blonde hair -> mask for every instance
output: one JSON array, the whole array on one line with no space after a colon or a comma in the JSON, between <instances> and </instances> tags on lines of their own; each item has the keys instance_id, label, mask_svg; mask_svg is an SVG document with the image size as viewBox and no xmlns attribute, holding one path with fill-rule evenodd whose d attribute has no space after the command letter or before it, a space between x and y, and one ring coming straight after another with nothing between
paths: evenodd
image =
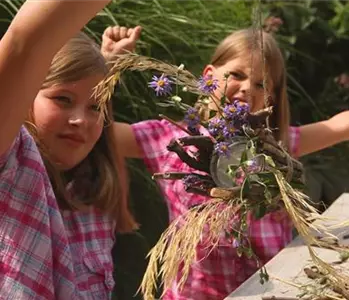
<instances>
[{"instance_id":1,"label":"blonde hair","mask_svg":"<svg viewBox=\"0 0 349 300\"><path fill-rule=\"evenodd\" d=\"M90 153L78 166L67 172L58 172L49 160L49 154L44 144L37 135L35 131L35 118L31 112L28 119L34 126L27 126L37 141L46 165L57 200L62 209L82 209L87 206L92 205L111 216L116 222L116 228L118 232L128 232L136 229L137 225L128 207L128 184L126 167L124 159L118 154L119 152L112 126L105 126L99 139ZM95 74L107 74L108 68L98 46L86 34L80 33L73 38L55 55L46 78L43 84L42 89L59 84L74 82ZM107 110L107 120L113 120L112 106L110 101ZM72 193L67 193L68 183L71 187Z\"/></svg>"},{"instance_id":2,"label":"blonde hair","mask_svg":"<svg viewBox=\"0 0 349 300\"><path fill-rule=\"evenodd\" d=\"M272 104L274 108L273 114L270 118L270 127L279 129L275 134L276 139L281 140L288 147L288 132L290 119L289 110L289 104L287 96L286 75L285 65L283 56L277 43L273 36L269 33L263 32L263 51L268 78L272 81L274 90ZM251 28L236 31L229 35L218 45L209 63L216 67L222 66L231 60L255 51L261 54L261 35L259 31L255 31Z\"/></svg>"}]
</instances>

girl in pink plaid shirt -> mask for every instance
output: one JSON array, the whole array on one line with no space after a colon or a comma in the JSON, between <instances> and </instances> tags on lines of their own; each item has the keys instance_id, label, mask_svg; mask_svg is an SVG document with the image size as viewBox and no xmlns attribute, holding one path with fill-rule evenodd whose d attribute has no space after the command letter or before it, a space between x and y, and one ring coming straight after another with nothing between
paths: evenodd
<instances>
[{"instance_id":1,"label":"girl in pink plaid shirt","mask_svg":"<svg viewBox=\"0 0 349 300\"><path fill-rule=\"evenodd\" d=\"M348 112L340 114L327 121L295 128L289 126L289 111L286 90L286 75L283 57L274 39L270 34L264 33L263 39L269 85L268 90L272 92L275 108L272 120L272 127L279 128L277 138L289 146L290 152L295 156L303 155L349 139L349 127ZM211 252L202 247L197 248L196 261L192 266L187 280L182 290L178 289L177 282L173 282L172 288L166 291L162 299L169 300L222 300L257 270L254 260L237 256L234 244L222 238L219 245ZM260 48L253 52L253 72L251 72L251 51L253 43L259 42L251 29L245 29L233 33L221 42L216 49L210 64L205 67L203 75L212 74L214 78L221 79L220 86L224 87L224 74L229 73L226 95L230 99L238 99L249 103L253 111L263 108L264 104L263 95L263 81ZM181 172L193 172L190 168L178 158L176 154L168 151L166 147L173 138L180 138L186 134L172 124L166 121L150 120L131 125L117 123L113 125L118 140L123 143L124 156L129 157L143 158L151 173L176 171ZM249 232L254 250L264 264L292 240L292 225L284 210L279 210L268 214L258 221L249 215ZM167 202L171 221L183 214L192 206L207 201L206 197L187 193L181 181L162 180L159 184ZM113 27L106 30L103 37L102 50L110 55L112 51L112 44L128 36L126 28ZM222 91L217 90L215 95L219 98ZM200 128L201 133L208 134L204 128ZM322 134L316 134L320 130Z\"/></svg>"},{"instance_id":2,"label":"girl in pink plaid shirt","mask_svg":"<svg viewBox=\"0 0 349 300\"><path fill-rule=\"evenodd\" d=\"M61 48L65 41L72 36L96 13L110 1L84 1L49 0L45 1L27 1L20 10L0 43L0 75L3 83L1 87L0 118L2 122L0 140L0 299L109 299L114 285L112 274L113 269L111 252L115 230L129 231L137 227L127 207L126 178L123 161L119 154L111 130L101 117L96 100L92 96L92 89L103 77L107 70L104 59L96 45L83 34L77 35ZM29 109L27 129L21 125ZM111 106L107 111L111 116ZM41 156L35 141L41 150Z\"/></svg>"},{"instance_id":3,"label":"girl in pink plaid shirt","mask_svg":"<svg viewBox=\"0 0 349 300\"><path fill-rule=\"evenodd\" d=\"M106 74L108 70L100 49L87 35L80 33L67 42L54 57L47 75L29 113L27 128L35 139L41 150L61 213L69 244L78 288L84 299L108 299L114 286L113 275L113 262L111 252L114 242L115 232L130 232L136 228L136 224L128 208L126 171L123 158L119 154L112 127L108 125L112 118L112 107L110 102L107 108L108 115L104 120L99 109L96 99L92 97L93 89Z\"/></svg>"}]
</instances>

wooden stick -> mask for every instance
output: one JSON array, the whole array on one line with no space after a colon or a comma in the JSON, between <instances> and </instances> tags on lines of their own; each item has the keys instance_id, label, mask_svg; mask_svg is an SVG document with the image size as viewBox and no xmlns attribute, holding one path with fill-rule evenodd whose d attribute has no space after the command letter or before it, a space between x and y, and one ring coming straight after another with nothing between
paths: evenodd
<instances>
[{"instance_id":1,"label":"wooden stick","mask_svg":"<svg viewBox=\"0 0 349 300\"><path fill-rule=\"evenodd\" d=\"M262 300L298 300L301 298L296 297L292 297L278 296L262 296Z\"/></svg>"},{"instance_id":2,"label":"wooden stick","mask_svg":"<svg viewBox=\"0 0 349 300\"><path fill-rule=\"evenodd\" d=\"M230 199L239 193L241 189L240 185L239 187L235 187L230 189L218 188L212 188L210 192L210 196L214 198Z\"/></svg>"},{"instance_id":3,"label":"wooden stick","mask_svg":"<svg viewBox=\"0 0 349 300\"><path fill-rule=\"evenodd\" d=\"M176 153L182 161L192 168L208 173L210 172L210 169L209 162L202 162L197 160L193 157L190 156L183 148L180 144L178 140L174 139L168 144L167 148L168 150Z\"/></svg>"},{"instance_id":4,"label":"wooden stick","mask_svg":"<svg viewBox=\"0 0 349 300\"><path fill-rule=\"evenodd\" d=\"M287 160L286 155L285 153L278 149L273 145L268 143L263 143L262 147L263 148L261 149L274 155L273 158L274 158L280 162L286 164L287 164ZM299 171L303 171L303 165L299 162L296 160L292 158L290 158L294 166L294 170L295 169Z\"/></svg>"},{"instance_id":5,"label":"wooden stick","mask_svg":"<svg viewBox=\"0 0 349 300\"><path fill-rule=\"evenodd\" d=\"M152 175L152 179L154 180L159 179L176 180L181 179L188 175L192 174L193 173L177 172L168 172L164 173L155 173Z\"/></svg>"},{"instance_id":6,"label":"wooden stick","mask_svg":"<svg viewBox=\"0 0 349 300\"><path fill-rule=\"evenodd\" d=\"M160 114L159 113L159 117L166 120L180 129L188 134L188 135L193 136L193 134L188 130L171 119L164 115Z\"/></svg>"}]
</instances>

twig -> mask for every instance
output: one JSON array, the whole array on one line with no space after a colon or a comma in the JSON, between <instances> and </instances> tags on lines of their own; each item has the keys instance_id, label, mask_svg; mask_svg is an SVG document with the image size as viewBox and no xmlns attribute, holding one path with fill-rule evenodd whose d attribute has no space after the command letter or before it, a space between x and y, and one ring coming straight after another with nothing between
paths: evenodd
<instances>
[{"instance_id":1,"label":"twig","mask_svg":"<svg viewBox=\"0 0 349 300\"><path fill-rule=\"evenodd\" d=\"M183 148L180 144L178 140L174 139L173 138L167 147L168 150L176 153L182 161L186 163L189 166L197 170L203 171L207 173L209 173L209 166L208 162L201 162L190 156Z\"/></svg>"},{"instance_id":2,"label":"twig","mask_svg":"<svg viewBox=\"0 0 349 300\"><path fill-rule=\"evenodd\" d=\"M211 153L213 150L213 143L212 139L208 136L187 136L178 139L182 145L183 144L185 146L191 146L191 145L195 146L199 149L207 149L207 151Z\"/></svg>"},{"instance_id":3,"label":"twig","mask_svg":"<svg viewBox=\"0 0 349 300\"><path fill-rule=\"evenodd\" d=\"M211 159L212 154L214 150L214 145L212 140L209 136L205 136L199 135L201 136L186 136L178 139L179 142L181 146L195 146L198 150L198 161L205 162L209 165L210 165Z\"/></svg>"},{"instance_id":4,"label":"twig","mask_svg":"<svg viewBox=\"0 0 349 300\"><path fill-rule=\"evenodd\" d=\"M298 300L301 298L297 297L293 297L277 296L262 296L262 300Z\"/></svg>"},{"instance_id":5,"label":"twig","mask_svg":"<svg viewBox=\"0 0 349 300\"><path fill-rule=\"evenodd\" d=\"M311 267L313 268L304 268L304 271L308 278L313 279L313 280L318 279L320 284L322 285L327 283L329 280L329 279L325 274L321 273L317 267ZM349 299L349 290L345 288L346 289L343 289L332 282L330 282L329 288L334 292L342 296L346 299ZM314 268L316 270L318 271L314 271Z\"/></svg>"},{"instance_id":6,"label":"twig","mask_svg":"<svg viewBox=\"0 0 349 300\"><path fill-rule=\"evenodd\" d=\"M167 172L163 173L155 173L152 175L152 179L154 180L158 179L177 180L182 179L187 176L192 175L193 175L199 178L204 181L208 181L213 183L213 181L211 177L207 175L200 174L192 172Z\"/></svg>"},{"instance_id":7,"label":"twig","mask_svg":"<svg viewBox=\"0 0 349 300\"><path fill-rule=\"evenodd\" d=\"M159 117L166 120L172 124L188 134L188 135L193 136L193 133L192 133L184 127L174 121L166 116L161 114L159 114Z\"/></svg>"},{"instance_id":8,"label":"twig","mask_svg":"<svg viewBox=\"0 0 349 300\"><path fill-rule=\"evenodd\" d=\"M282 163L287 163L287 161L286 154L280 150L272 144L268 142L264 142L261 149L272 154L273 158L278 160ZM295 169L301 172L303 171L303 166L301 163L294 159L290 157Z\"/></svg>"},{"instance_id":9,"label":"twig","mask_svg":"<svg viewBox=\"0 0 349 300\"><path fill-rule=\"evenodd\" d=\"M270 106L271 107L267 107L255 113L248 114L247 118L251 126L251 128L257 128L261 126L272 113L273 108Z\"/></svg>"},{"instance_id":10,"label":"twig","mask_svg":"<svg viewBox=\"0 0 349 300\"><path fill-rule=\"evenodd\" d=\"M152 180L161 179L176 180L184 178L186 176L194 174L195 173L177 172L168 172L164 173L154 173L152 176Z\"/></svg>"}]
</instances>

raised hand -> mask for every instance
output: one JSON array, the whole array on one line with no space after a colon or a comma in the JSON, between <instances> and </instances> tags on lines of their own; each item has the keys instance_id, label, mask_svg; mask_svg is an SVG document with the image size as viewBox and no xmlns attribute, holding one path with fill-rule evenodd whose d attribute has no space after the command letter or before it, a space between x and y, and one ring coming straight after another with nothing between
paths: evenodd
<instances>
[{"instance_id":1,"label":"raised hand","mask_svg":"<svg viewBox=\"0 0 349 300\"><path fill-rule=\"evenodd\" d=\"M133 28L122 27L118 26L109 27L104 31L102 39L101 51L104 57L108 60L112 59L116 55L121 54L128 51L133 52L135 49L137 41L140 36L142 28L141 26L137 26Z\"/></svg>"}]
</instances>

